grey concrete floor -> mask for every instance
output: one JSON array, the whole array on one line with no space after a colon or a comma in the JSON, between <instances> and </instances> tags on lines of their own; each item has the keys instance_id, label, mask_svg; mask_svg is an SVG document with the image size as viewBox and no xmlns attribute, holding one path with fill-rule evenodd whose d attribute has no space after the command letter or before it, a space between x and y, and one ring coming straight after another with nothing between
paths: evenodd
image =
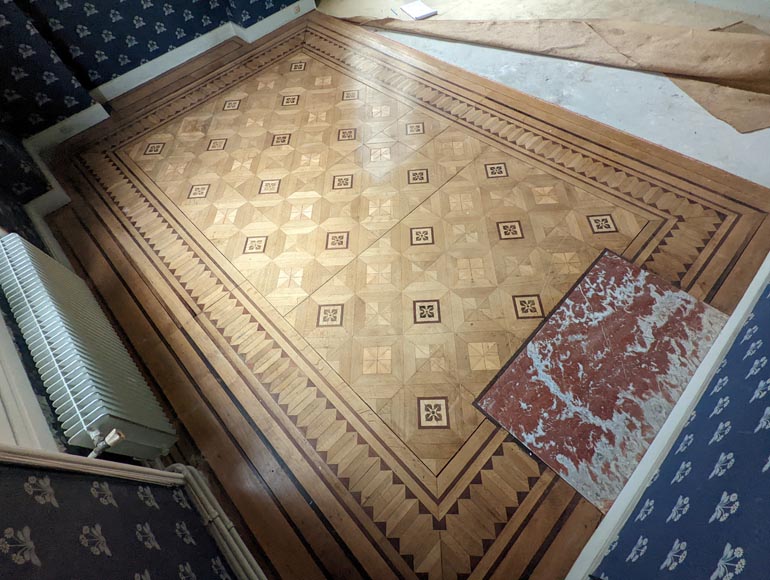
<instances>
[{"instance_id":1,"label":"grey concrete floor","mask_svg":"<svg viewBox=\"0 0 770 580\"><path fill-rule=\"evenodd\" d=\"M382 35L430 55L510 87L717 167L770 188L770 128L744 135L709 114L664 76L508 51L377 30ZM725 25L742 18L733 11L723 13L713 6L731 9L735 3L729 0L706 0L710 7L676 0L682 9L673 16L679 24L695 13L701 25ZM363 11L367 2L334 0L320 3L320 10L339 15L360 14L378 16L371 10ZM759 18L746 16L746 20L767 30L770 20L770 3L763 12L758 2L745 2ZM584 3L583 18L607 12L606 3L598 13L592 0ZM474 5L501 4L500 0L475 0ZM401 2L378 3L377 12L383 12L383 6L400 6ZM540 17L535 10L528 10L526 18ZM446 3L457 12L453 1L439 0L437 4ZM471 18L466 11L450 18ZM552 12L543 10L544 17L553 17ZM622 5L611 16L617 18ZM519 6L528 2L507 3ZM671 12L673 3L666 8Z\"/></svg>"}]
</instances>

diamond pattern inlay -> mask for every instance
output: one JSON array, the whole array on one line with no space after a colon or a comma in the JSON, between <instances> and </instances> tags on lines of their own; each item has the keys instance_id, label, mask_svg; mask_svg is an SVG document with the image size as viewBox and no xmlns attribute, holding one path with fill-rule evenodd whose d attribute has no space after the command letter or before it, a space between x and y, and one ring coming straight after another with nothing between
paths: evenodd
<instances>
[{"instance_id":1,"label":"diamond pattern inlay","mask_svg":"<svg viewBox=\"0 0 770 580\"><path fill-rule=\"evenodd\" d=\"M266 236L250 236L252 237L247 237L245 243L243 251L244 254L249 254L264 253L266 248L268 237Z\"/></svg>"},{"instance_id":2,"label":"diamond pattern inlay","mask_svg":"<svg viewBox=\"0 0 770 580\"><path fill-rule=\"evenodd\" d=\"M349 245L349 232L329 232L327 235L326 248L331 250L348 249Z\"/></svg>"},{"instance_id":3,"label":"diamond pattern inlay","mask_svg":"<svg viewBox=\"0 0 770 580\"><path fill-rule=\"evenodd\" d=\"M434 244L433 233L433 227L419 227L417 228L410 228L410 242L412 246L423 245L430 245Z\"/></svg>"},{"instance_id":4,"label":"diamond pattern inlay","mask_svg":"<svg viewBox=\"0 0 770 580\"><path fill-rule=\"evenodd\" d=\"M500 240L518 239L524 238L521 228L521 221L507 221L505 222L497 222L497 229Z\"/></svg>"},{"instance_id":5,"label":"diamond pattern inlay","mask_svg":"<svg viewBox=\"0 0 770 580\"><path fill-rule=\"evenodd\" d=\"M210 189L210 184L199 184L197 185L193 185L190 189L188 196L189 199L201 199L206 198Z\"/></svg>"},{"instance_id":6,"label":"diamond pattern inlay","mask_svg":"<svg viewBox=\"0 0 770 580\"><path fill-rule=\"evenodd\" d=\"M604 215L597 215L587 216L589 224L593 233L597 234L606 233L613 233L618 231L614 221L611 215L606 214Z\"/></svg>"},{"instance_id":7,"label":"diamond pattern inlay","mask_svg":"<svg viewBox=\"0 0 770 580\"><path fill-rule=\"evenodd\" d=\"M485 164L485 170L487 178L493 178L508 177L508 172L507 167L505 163L492 163L490 164Z\"/></svg>"},{"instance_id":8,"label":"diamond pattern inlay","mask_svg":"<svg viewBox=\"0 0 770 580\"><path fill-rule=\"evenodd\" d=\"M145 147L144 155L159 155L162 151L164 147L165 143L150 143Z\"/></svg>"},{"instance_id":9,"label":"diamond pattern inlay","mask_svg":"<svg viewBox=\"0 0 770 580\"><path fill-rule=\"evenodd\" d=\"M413 309L414 323L419 324L440 323L441 319L440 302L437 300L415 300L413 303Z\"/></svg>"},{"instance_id":10,"label":"diamond pattern inlay","mask_svg":"<svg viewBox=\"0 0 770 580\"><path fill-rule=\"evenodd\" d=\"M318 305L317 327L335 327L342 326L343 322L344 304L330 304L328 305Z\"/></svg>"},{"instance_id":11,"label":"diamond pattern inlay","mask_svg":"<svg viewBox=\"0 0 770 580\"><path fill-rule=\"evenodd\" d=\"M227 144L227 138L218 138L216 139L210 139L207 149L209 151L223 151Z\"/></svg>"},{"instance_id":12,"label":"diamond pattern inlay","mask_svg":"<svg viewBox=\"0 0 770 580\"><path fill-rule=\"evenodd\" d=\"M447 397L438 397L434 398L417 398L418 412L418 429L450 429L450 422L448 412L448 401Z\"/></svg>"},{"instance_id":13,"label":"diamond pattern inlay","mask_svg":"<svg viewBox=\"0 0 770 580\"><path fill-rule=\"evenodd\" d=\"M290 134L274 134L272 140L272 146L282 146L290 144L291 136Z\"/></svg>"},{"instance_id":14,"label":"diamond pattern inlay","mask_svg":"<svg viewBox=\"0 0 770 580\"><path fill-rule=\"evenodd\" d=\"M541 299L539 295L522 295L520 296L513 296L513 300L515 309L516 317L521 319L536 318L544 318L543 309Z\"/></svg>"},{"instance_id":15,"label":"diamond pattern inlay","mask_svg":"<svg viewBox=\"0 0 770 580\"><path fill-rule=\"evenodd\" d=\"M279 179L270 179L261 181L260 186L258 193L261 194L275 194L279 192L281 180Z\"/></svg>"}]
</instances>

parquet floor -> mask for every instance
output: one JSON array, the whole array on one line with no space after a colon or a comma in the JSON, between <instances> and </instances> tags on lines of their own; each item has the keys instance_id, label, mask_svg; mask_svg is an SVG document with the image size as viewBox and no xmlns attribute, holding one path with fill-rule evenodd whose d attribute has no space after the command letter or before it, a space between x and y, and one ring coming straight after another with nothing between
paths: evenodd
<instances>
[{"instance_id":1,"label":"parquet floor","mask_svg":"<svg viewBox=\"0 0 770 580\"><path fill-rule=\"evenodd\" d=\"M356 28L314 13L285 27L250 47L234 41L115 103L113 119L65 144L58 173L72 193L73 203L50 220L65 247L91 279L251 527L273 574L288 577L558 578L565 574L602 515L549 469L473 409L471 402L601 251L608 247L724 310L731 310L770 246L767 191L478 78Z\"/></svg>"}]
</instances>

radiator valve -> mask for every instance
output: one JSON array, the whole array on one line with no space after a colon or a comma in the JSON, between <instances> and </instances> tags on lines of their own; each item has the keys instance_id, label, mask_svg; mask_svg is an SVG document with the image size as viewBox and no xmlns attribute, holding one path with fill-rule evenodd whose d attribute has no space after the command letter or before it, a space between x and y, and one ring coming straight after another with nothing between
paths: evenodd
<instances>
[{"instance_id":1,"label":"radiator valve","mask_svg":"<svg viewBox=\"0 0 770 580\"><path fill-rule=\"evenodd\" d=\"M90 458L96 458L106 449L115 445L124 439L125 439L125 435L121 431L114 429L105 436L103 438L100 433L94 435L93 440L96 445L95 449L87 456Z\"/></svg>"}]
</instances>

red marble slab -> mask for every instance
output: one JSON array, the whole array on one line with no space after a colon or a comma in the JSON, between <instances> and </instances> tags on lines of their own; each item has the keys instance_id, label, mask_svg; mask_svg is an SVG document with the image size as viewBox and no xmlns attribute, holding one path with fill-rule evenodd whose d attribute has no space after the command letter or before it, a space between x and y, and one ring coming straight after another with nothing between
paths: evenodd
<instances>
[{"instance_id":1,"label":"red marble slab","mask_svg":"<svg viewBox=\"0 0 770 580\"><path fill-rule=\"evenodd\" d=\"M725 323L727 316L612 252L603 253L571 291L513 357L474 403L480 410L516 437L597 507L606 511L619 493Z\"/></svg>"}]
</instances>

